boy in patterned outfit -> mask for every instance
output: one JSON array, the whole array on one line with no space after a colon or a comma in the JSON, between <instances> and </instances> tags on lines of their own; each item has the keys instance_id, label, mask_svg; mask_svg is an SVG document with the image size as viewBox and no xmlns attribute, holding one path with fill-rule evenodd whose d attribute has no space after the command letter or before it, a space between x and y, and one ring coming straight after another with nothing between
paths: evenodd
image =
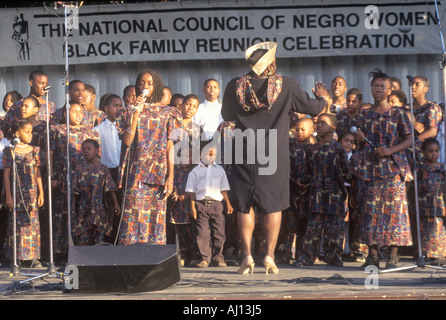
<instances>
[{"instance_id":1,"label":"boy in patterned outfit","mask_svg":"<svg viewBox=\"0 0 446 320\"><path fill-rule=\"evenodd\" d=\"M308 218L308 223L303 242L303 253L299 258L297 265L312 265L316 259L322 235L324 235L324 250L326 253L326 260L327 264L340 267L343 266L341 258L344 236L345 202L347 195L345 183L349 178L349 169L347 155L346 151L337 141L333 139L333 135L336 129L336 117L332 114L323 114L318 117L316 127L318 142L314 144L310 154L307 158L308 168L308 191L309 195Z\"/></svg>"}]
</instances>

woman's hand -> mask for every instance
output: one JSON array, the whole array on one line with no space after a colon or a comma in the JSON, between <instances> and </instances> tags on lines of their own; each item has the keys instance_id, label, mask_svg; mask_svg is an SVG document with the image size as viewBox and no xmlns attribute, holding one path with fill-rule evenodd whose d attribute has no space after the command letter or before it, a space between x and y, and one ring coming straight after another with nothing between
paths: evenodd
<instances>
[{"instance_id":1,"label":"woman's hand","mask_svg":"<svg viewBox=\"0 0 446 320\"><path fill-rule=\"evenodd\" d=\"M165 184L164 187L164 192L163 190L164 195L163 200L167 199L171 194L173 191L173 182L169 179L166 178Z\"/></svg>"},{"instance_id":2,"label":"woman's hand","mask_svg":"<svg viewBox=\"0 0 446 320\"><path fill-rule=\"evenodd\" d=\"M315 83L315 88L312 88L312 91L316 98L317 97L328 97L330 96L328 91L326 88L325 84L319 81Z\"/></svg>"}]
</instances>

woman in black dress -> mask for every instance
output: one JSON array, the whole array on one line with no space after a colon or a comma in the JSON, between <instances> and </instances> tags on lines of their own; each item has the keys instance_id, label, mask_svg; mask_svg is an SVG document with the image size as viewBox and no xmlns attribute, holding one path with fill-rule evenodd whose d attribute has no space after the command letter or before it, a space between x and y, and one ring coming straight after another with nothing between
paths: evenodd
<instances>
[{"instance_id":1,"label":"woman in black dress","mask_svg":"<svg viewBox=\"0 0 446 320\"><path fill-rule=\"evenodd\" d=\"M251 244L255 223L254 207L262 215L266 244L266 255L263 262L266 269L266 274L270 270L275 273L279 272L274 261L274 253L279 233L281 223L282 211L289 207L289 175L290 171L289 154L289 127L291 111L316 116L326 110L327 104L324 97L328 98L329 94L324 84L317 82L313 91L316 98L312 99L300 86L297 81L289 77L284 77L276 74L276 66L275 55L277 44L273 42L263 42L250 47L246 52L246 59L251 69L249 73L230 81L225 90L222 106L222 115L225 121L235 121L235 137L233 147L233 161L231 191L236 202L237 212L237 220L241 243L241 253L244 257L243 263L237 272L243 274L253 271L254 263L251 253ZM237 141L243 141L243 147L237 146ZM243 162L238 158L243 149ZM240 140L236 138L243 133L245 137ZM253 133L254 139L247 137L249 133ZM250 161L253 154L257 154L254 161ZM265 154L269 159L265 164Z\"/></svg>"}]
</instances>

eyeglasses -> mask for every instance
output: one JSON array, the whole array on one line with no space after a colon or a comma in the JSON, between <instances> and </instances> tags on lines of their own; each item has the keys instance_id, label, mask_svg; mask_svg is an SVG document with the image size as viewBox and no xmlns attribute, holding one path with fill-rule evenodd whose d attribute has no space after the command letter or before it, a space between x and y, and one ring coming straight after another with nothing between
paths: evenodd
<instances>
[{"instance_id":1,"label":"eyeglasses","mask_svg":"<svg viewBox=\"0 0 446 320\"><path fill-rule=\"evenodd\" d=\"M380 90L382 91L387 90L387 87L383 86L372 86L371 89L376 90Z\"/></svg>"}]
</instances>

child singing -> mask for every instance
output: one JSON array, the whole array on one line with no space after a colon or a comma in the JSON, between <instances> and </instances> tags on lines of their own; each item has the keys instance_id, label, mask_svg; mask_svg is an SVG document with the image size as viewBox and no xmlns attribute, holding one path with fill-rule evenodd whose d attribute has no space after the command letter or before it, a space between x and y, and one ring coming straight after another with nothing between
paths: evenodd
<instances>
[{"instance_id":1,"label":"child singing","mask_svg":"<svg viewBox=\"0 0 446 320\"><path fill-rule=\"evenodd\" d=\"M326 260L327 264L335 266L343 266L341 255L344 237L345 202L347 194L344 182L349 178L349 169L346 151L333 137L337 123L335 114L323 114L318 117L316 124L316 129L318 140L313 146L311 154L308 158L309 203L308 210L308 221L303 243L303 253L299 258L297 265L312 265L317 257L322 234L324 235L324 250L326 253Z\"/></svg>"},{"instance_id":2,"label":"child singing","mask_svg":"<svg viewBox=\"0 0 446 320\"><path fill-rule=\"evenodd\" d=\"M20 139L14 150L10 147L6 148L3 155L3 161L4 169L3 173L4 185L6 196L6 203L10 211L8 222L8 239L7 244L8 248L7 252L10 258L13 252L13 217L12 215L14 207L13 190L13 160L16 164L16 202L17 260L32 262L31 266L38 267L42 265L39 261L41 253L40 242L40 228L38 208L43 206L44 200L43 186L39 167L43 165L43 153L39 147L33 147L29 145L32 139L32 125L25 120L17 121L12 123L11 131L12 137Z\"/></svg>"},{"instance_id":3,"label":"child singing","mask_svg":"<svg viewBox=\"0 0 446 320\"><path fill-rule=\"evenodd\" d=\"M113 210L115 215L120 214L120 208L116 194L117 187L113 180L109 170L105 165L101 164L99 156L99 146L98 142L92 139L86 139L82 144L82 152L83 156L76 167L73 179L73 194L75 199L74 203L76 208L73 218L73 226L74 244L79 246L86 245L93 245L103 243L106 237L111 235L113 220L113 216L105 206L108 197L110 196L113 201Z\"/></svg>"}]
</instances>

